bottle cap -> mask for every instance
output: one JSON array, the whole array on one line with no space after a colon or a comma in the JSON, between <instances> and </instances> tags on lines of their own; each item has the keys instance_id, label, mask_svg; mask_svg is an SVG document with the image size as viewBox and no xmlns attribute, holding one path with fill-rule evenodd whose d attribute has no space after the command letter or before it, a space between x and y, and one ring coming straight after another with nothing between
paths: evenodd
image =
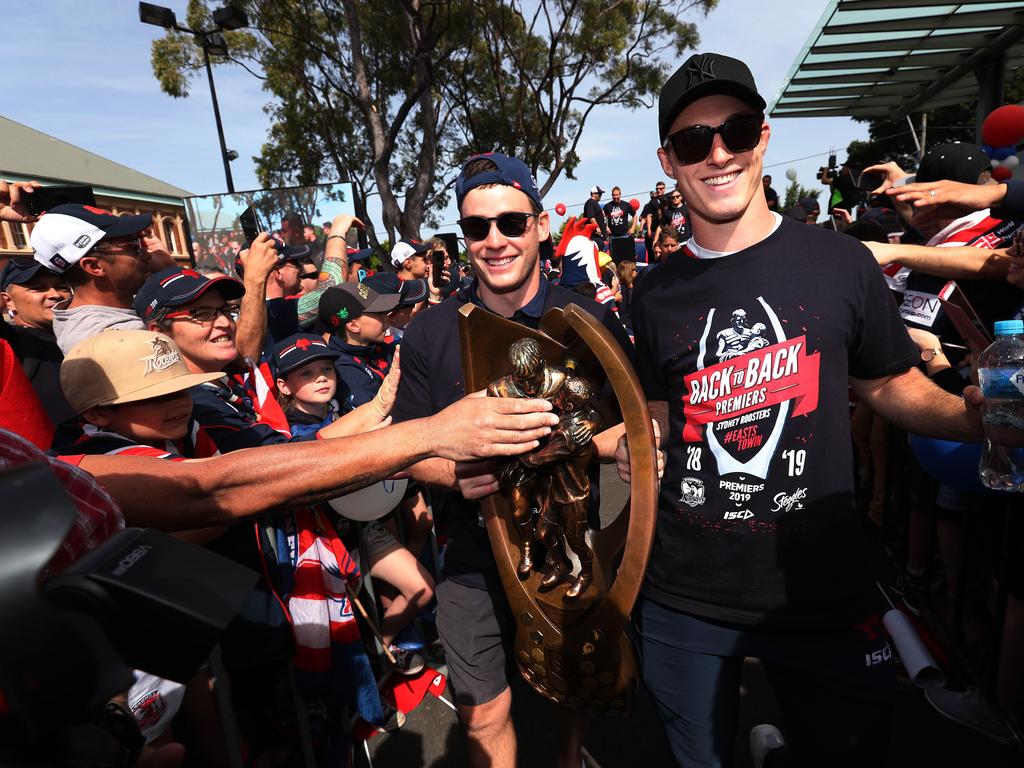
<instances>
[{"instance_id":1,"label":"bottle cap","mask_svg":"<svg viewBox=\"0 0 1024 768\"><path fill-rule=\"evenodd\" d=\"M994 332L996 336L1020 334L1024 334L1024 320L1005 320L1001 321L996 321L994 327Z\"/></svg>"}]
</instances>

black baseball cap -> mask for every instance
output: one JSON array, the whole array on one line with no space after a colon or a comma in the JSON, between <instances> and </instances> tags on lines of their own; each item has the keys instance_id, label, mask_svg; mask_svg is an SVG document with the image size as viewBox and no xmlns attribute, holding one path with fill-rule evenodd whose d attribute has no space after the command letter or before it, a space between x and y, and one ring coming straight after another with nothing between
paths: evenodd
<instances>
[{"instance_id":1,"label":"black baseball cap","mask_svg":"<svg viewBox=\"0 0 1024 768\"><path fill-rule=\"evenodd\" d=\"M980 174L991 167L990 160L978 145L962 142L951 142L936 145L929 149L921 160L916 176L915 181L919 183L947 180L968 184L977 184Z\"/></svg>"},{"instance_id":2,"label":"black baseball cap","mask_svg":"<svg viewBox=\"0 0 1024 768\"><path fill-rule=\"evenodd\" d=\"M347 259L350 264L364 262L370 258L374 252L372 248L366 248L354 251L347 254Z\"/></svg>"},{"instance_id":3,"label":"black baseball cap","mask_svg":"<svg viewBox=\"0 0 1024 768\"><path fill-rule=\"evenodd\" d=\"M274 351L277 374L283 376L313 360L320 359L337 359L341 353L331 349L322 337L312 334L300 333L290 336L276 345Z\"/></svg>"},{"instance_id":4,"label":"black baseball cap","mask_svg":"<svg viewBox=\"0 0 1024 768\"><path fill-rule=\"evenodd\" d=\"M733 96L759 112L763 112L767 104L758 92L752 75L746 64L739 60L719 54L710 52L692 55L679 67L662 88L659 99L659 132L661 143L665 142L672 123L684 108L693 102L708 95L721 94Z\"/></svg>"},{"instance_id":5,"label":"black baseball cap","mask_svg":"<svg viewBox=\"0 0 1024 768\"><path fill-rule=\"evenodd\" d=\"M348 282L328 288L320 298L318 313L320 322L332 332L340 327L346 322L369 312L389 312L398 305L400 298L398 293L388 294L380 294L364 283Z\"/></svg>"},{"instance_id":6,"label":"black baseball cap","mask_svg":"<svg viewBox=\"0 0 1024 768\"><path fill-rule=\"evenodd\" d=\"M365 278L363 282L379 294L399 294L399 300L398 307L412 306L426 299L428 294L428 289L426 281L422 279L401 280L397 274L388 272L378 272Z\"/></svg>"},{"instance_id":7,"label":"black baseball cap","mask_svg":"<svg viewBox=\"0 0 1024 768\"><path fill-rule=\"evenodd\" d=\"M51 274L56 274L37 261L33 258L19 257L15 256L11 258L0 273L0 290L5 290L11 285L22 285L33 279L40 270L45 270Z\"/></svg>"},{"instance_id":8,"label":"black baseball cap","mask_svg":"<svg viewBox=\"0 0 1024 768\"><path fill-rule=\"evenodd\" d=\"M226 300L238 299L244 295L245 289L242 283L234 278L224 275L207 277L189 268L171 267L149 277L137 294L133 303L134 309L142 320L147 321L160 307L178 307L192 302L214 287L218 288Z\"/></svg>"}]
</instances>

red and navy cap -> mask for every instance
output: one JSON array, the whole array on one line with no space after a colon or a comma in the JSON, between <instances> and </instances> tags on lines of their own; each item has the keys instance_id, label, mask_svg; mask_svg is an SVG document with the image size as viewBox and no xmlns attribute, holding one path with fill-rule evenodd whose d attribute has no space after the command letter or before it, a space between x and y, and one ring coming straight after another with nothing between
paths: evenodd
<instances>
[{"instance_id":1,"label":"red and navy cap","mask_svg":"<svg viewBox=\"0 0 1024 768\"><path fill-rule=\"evenodd\" d=\"M152 224L152 216L148 214L129 216L117 216L108 211L92 206L75 203L54 206L42 216L33 228L30 238L35 260L54 271L62 273L74 265L102 240L133 237L139 235Z\"/></svg>"},{"instance_id":2,"label":"red and navy cap","mask_svg":"<svg viewBox=\"0 0 1024 768\"><path fill-rule=\"evenodd\" d=\"M216 287L227 300L242 298L245 292L243 284L236 279L223 275L209 278L191 269L176 267L171 267L149 277L136 295L133 305L136 312L143 321L147 321L161 307L178 307L196 300L212 287Z\"/></svg>"},{"instance_id":3,"label":"red and navy cap","mask_svg":"<svg viewBox=\"0 0 1024 768\"><path fill-rule=\"evenodd\" d=\"M499 184L515 188L527 195L539 208L543 207L540 191L530 170L521 160L496 152L473 155L464 161L461 172L456 181L456 193L457 205L460 209L465 195L474 188L487 184ZM496 166L495 170L487 171L467 177L466 169L469 164L480 159L489 160Z\"/></svg>"},{"instance_id":4,"label":"red and navy cap","mask_svg":"<svg viewBox=\"0 0 1024 768\"><path fill-rule=\"evenodd\" d=\"M320 359L337 359L341 353L331 349L322 337L312 334L299 333L291 336L276 345L274 350L277 375L283 376L313 360Z\"/></svg>"}]
</instances>

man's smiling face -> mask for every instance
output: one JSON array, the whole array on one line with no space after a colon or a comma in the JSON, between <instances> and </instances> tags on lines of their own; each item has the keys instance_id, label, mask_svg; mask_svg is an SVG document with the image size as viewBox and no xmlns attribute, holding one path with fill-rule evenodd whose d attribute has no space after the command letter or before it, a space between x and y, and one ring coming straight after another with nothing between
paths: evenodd
<instances>
[{"instance_id":1,"label":"man's smiling face","mask_svg":"<svg viewBox=\"0 0 1024 768\"><path fill-rule=\"evenodd\" d=\"M659 149L658 154L665 172L676 180L678 188L682 191L692 215L710 222L729 222L742 218L756 194L763 195L762 172L763 158L771 131L765 123L761 130L761 141L753 149L745 152L733 152L725 144L721 136L716 134L709 152L703 160L690 164L681 164L671 147ZM687 106L672 123L668 135L695 125L717 127L733 116L757 113L742 101L728 95L711 95L700 99Z\"/></svg>"}]
</instances>

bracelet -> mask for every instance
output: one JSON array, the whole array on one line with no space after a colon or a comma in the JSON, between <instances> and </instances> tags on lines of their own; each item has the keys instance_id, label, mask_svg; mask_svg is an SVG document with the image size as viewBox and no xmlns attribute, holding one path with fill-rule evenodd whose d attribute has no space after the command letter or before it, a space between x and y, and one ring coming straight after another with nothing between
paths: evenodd
<instances>
[{"instance_id":1,"label":"bracelet","mask_svg":"<svg viewBox=\"0 0 1024 768\"><path fill-rule=\"evenodd\" d=\"M334 234L327 236L326 241L330 241L330 240L335 238L345 240L345 235L335 234Z\"/></svg>"}]
</instances>

